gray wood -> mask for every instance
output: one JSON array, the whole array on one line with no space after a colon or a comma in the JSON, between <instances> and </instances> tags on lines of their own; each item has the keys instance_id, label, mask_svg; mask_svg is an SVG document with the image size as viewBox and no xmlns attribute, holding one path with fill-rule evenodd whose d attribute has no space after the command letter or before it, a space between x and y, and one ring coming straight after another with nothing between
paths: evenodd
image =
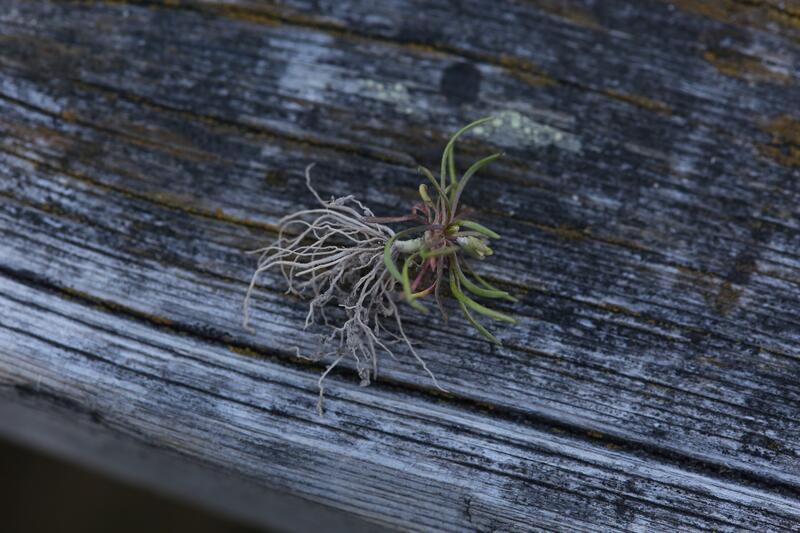
<instances>
[{"instance_id":1,"label":"gray wood","mask_svg":"<svg viewBox=\"0 0 800 533\"><path fill-rule=\"evenodd\" d=\"M13 391L4 387L0 393L3 400L0 404L0 434L22 445L36 448L132 484L144 485L197 505L201 505L254 527L268 527L270 531L384 532L397 530L379 526L345 511L338 510L267 487L262 483L198 461L187 461L186 456L132 437L129 432L120 432L103 425L97 412L89 411L56 395L39 383L33 388L18 387Z\"/></svg>"},{"instance_id":2,"label":"gray wood","mask_svg":"<svg viewBox=\"0 0 800 533\"><path fill-rule=\"evenodd\" d=\"M799 525L800 289L800 147L798 14L780 3L622 2L463 2L217 2L77 4L2 0L0 29L0 373L11 399L45 387L39 406L99 414L103 428L262 485L403 530L789 529ZM265 276L255 303L256 337L240 329L240 302L254 263L241 253L271 240L279 216L313 202L302 181L302 168L315 161L315 182L324 195L351 191L381 214L394 214L413 197L418 163L434 167L447 134L471 119L492 113L503 119L503 127L467 138L457 153L463 162L499 147L508 155L472 183L467 199L504 238L483 271L522 297L519 304L502 308L521 318L517 327L496 326L505 347L488 346L457 315L447 326L436 319L410 331L432 371L449 392L439 394L410 357L381 361L381 378L368 389L359 389L349 368L334 372L326 386L328 417L313 414L319 366L301 362L292 347L309 354L317 348L315 332L303 331L304 303L284 296L278 276Z\"/></svg>"}]
</instances>

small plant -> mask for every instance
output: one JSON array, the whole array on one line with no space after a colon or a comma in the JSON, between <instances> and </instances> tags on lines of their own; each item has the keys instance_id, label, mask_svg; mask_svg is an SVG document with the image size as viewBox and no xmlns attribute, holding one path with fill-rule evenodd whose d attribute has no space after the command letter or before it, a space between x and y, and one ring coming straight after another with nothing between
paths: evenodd
<instances>
[{"instance_id":1,"label":"small plant","mask_svg":"<svg viewBox=\"0 0 800 533\"><path fill-rule=\"evenodd\" d=\"M466 186L479 169L502 155L497 153L476 161L460 178L456 173L454 150L456 140L467 131L491 119L487 116L460 129L448 142L443 152L439 180L425 167L419 168L433 186L433 194L424 182L418 189L420 199L406 215L379 218L351 195L324 201L311 185L310 166L306 170L306 184L321 207L296 212L280 220L278 240L268 247L250 252L261 255L244 301L244 326L249 322L249 301L259 274L278 267L287 281L289 293L311 298L305 326L320 322L331 325L327 311L344 313L323 344L335 348L310 358L316 360L336 356L319 379L320 397L317 408L321 412L324 389L322 384L327 374L347 356L352 356L363 386L377 376L377 354L381 349L393 357L392 343L403 342L438 387L443 390L406 335L397 302L404 300L416 310L427 314L428 310L421 302L431 296L447 321L443 297L445 289L456 300L467 320L486 338L497 345L501 342L477 321L473 313L515 324L512 317L485 306L469 296L516 301L510 294L495 287L476 274L468 261L492 255L490 240L501 238L497 233L470 219L472 210L461 205L461 196ZM416 226L396 232L385 224L416 222Z\"/></svg>"}]
</instances>

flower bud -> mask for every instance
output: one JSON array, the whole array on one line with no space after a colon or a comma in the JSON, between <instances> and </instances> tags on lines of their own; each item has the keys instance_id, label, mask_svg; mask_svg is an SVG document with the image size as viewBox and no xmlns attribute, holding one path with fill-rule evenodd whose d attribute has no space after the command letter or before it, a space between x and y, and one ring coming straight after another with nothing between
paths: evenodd
<instances>
[{"instance_id":1,"label":"flower bud","mask_svg":"<svg viewBox=\"0 0 800 533\"><path fill-rule=\"evenodd\" d=\"M427 186L424 184L420 184L419 187L419 193L422 200L427 204L431 204L433 203L428 193Z\"/></svg>"},{"instance_id":2,"label":"flower bud","mask_svg":"<svg viewBox=\"0 0 800 533\"><path fill-rule=\"evenodd\" d=\"M487 245L487 241L473 236L469 236L465 237L458 237L456 240L459 246L471 255L480 259L486 258L485 257L493 254L492 249Z\"/></svg>"}]
</instances>

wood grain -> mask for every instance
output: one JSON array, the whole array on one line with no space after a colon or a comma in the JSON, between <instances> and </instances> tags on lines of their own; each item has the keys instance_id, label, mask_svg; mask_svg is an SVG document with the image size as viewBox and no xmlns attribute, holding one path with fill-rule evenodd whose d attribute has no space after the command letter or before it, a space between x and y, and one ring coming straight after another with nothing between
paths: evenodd
<instances>
[{"instance_id":1,"label":"wood grain","mask_svg":"<svg viewBox=\"0 0 800 533\"><path fill-rule=\"evenodd\" d=\"M800 253L797 76L800 53L796 15L767 2L748 9L744 3L663 2L563 3L545 1L467 2L286 2L76 3L2 1L0 12L0 328L0 374L10 399L42 388L75 411L98 412L103 426L269 486L404 530L788 529L796 526L800 485ZM314 416L315 382L323 366L305 364L293 354L317 350L316 332L303 331L304 303L284 296L278 276L265 276L256 304L255 337L240 329L240 304L253 264L242 252L271 240L278 217L313 202L302 181L302 168L316 161L314 181L324 195L351 191L381 214L394 214L414 196L417 164L434 167L444 140L459 124L494 113L502 123L466 140L456 154L462 162L500 147L508 155L471 185L467 200L504 237L483 272L522 297L520 304L502 307L520 318L518 327L496 327L505 347L490 347L458 319L411 330L428 364L449 392L440 395L410 357L381 361L379 381L362 391L347 368L331 376L327 418Z\"/></svg>"}]
</instances>

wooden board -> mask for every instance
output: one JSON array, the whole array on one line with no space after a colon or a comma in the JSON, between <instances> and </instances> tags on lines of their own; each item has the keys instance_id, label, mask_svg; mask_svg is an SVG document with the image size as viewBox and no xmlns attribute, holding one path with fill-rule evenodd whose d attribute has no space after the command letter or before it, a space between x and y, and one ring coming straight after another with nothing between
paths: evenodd
<instances>
[{"instance_id":1,"label":"wooden board","mask_svg":"<svg viewBox=\"0 0 800 533\"><path fill-rule=\"evenodd\" d=\"M0 0L0 393L9 404L59 415L121 438L279 494L324 506L342 519L413 531L642 530L776 530L800 527L800 112L800 10L782 1L569 2L508 0L500 2L239 1L88 3ZM519 318L520 325L494 327L505 347L489 346L456 315L448 324L407 313L410 333L447 393L439 393L409 354L381 361L378 381L363 389L349 367L329 375L325 418L315 415L316 381L327 363L310 364L294 355L318 350L317 332L302 330L306 303L285 295L279 275L265 275L254 304L256 336L241 329L241 301L254 264L243 252L271 241L280 216L313 203L301 173L313 161L315 183L324 196L353 193L380 214L396 214L415 195L417 164L434 167L446 138L462 124L491 113L499 122L467 138L457 151L460 163L501 148L507 156L474 180L466 199L504 238L482 270L522 300L501 308ZM154 468L143 483L174 491ZM239 516L243 511L220 494L220 506ZM0 422L9 435L20 429Z\"/></svg>"}]
</instances>

